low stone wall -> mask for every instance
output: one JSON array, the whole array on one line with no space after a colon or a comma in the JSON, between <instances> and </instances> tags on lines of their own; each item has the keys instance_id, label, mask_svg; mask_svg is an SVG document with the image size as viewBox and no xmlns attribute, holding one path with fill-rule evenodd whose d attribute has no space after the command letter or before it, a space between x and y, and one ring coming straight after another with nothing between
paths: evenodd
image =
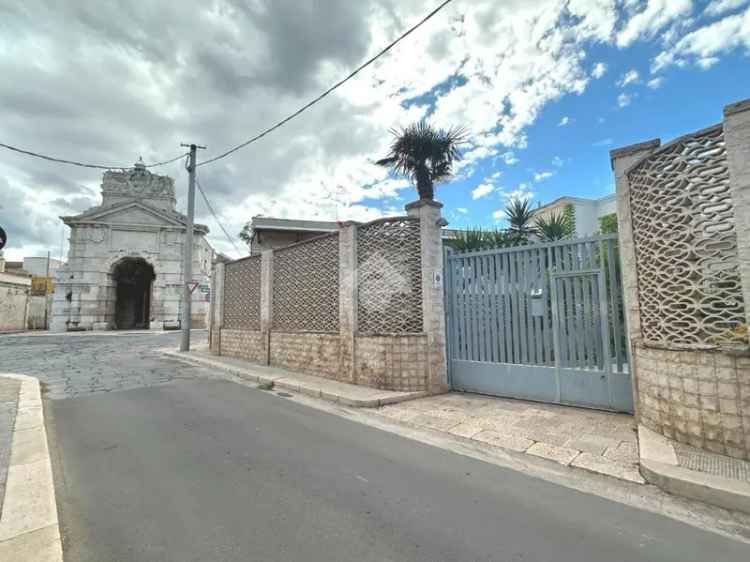
<instances>
[{"instance_id":1,"label":"low stone wall","mask_svg":"<svg viewBox=\"0 0 750 562\"><path fill-rule=\"evenodd\" d=\"M354 361L355 365L355 378L358 384L383 389L406 391L424 391L428 389L427 354L427 335L412 335L410 336L384 336L356 337Z\"/></svg>"},{"instance_id":2,"label":"low stone wall","mask_svg":"<svg viewBox=\"0 0 750 562\"><path fill-rule=\"evenodd\" d=\"M221 329L218 335L218 345L220 348L220 354L235 357L246 359L250 361L262 364L266 364L267 360L266 347L265 343L266 337L264 333L260 331L225 329Z\"/></svg>"},{"instance_id":3,"label":"low stone wall","mask_svg":"<svg viewBox=\"0 0 750 562\"><path fill-rule=\"evenodd\" d=\"M303 372L337 380L340 379L339 359L340 347L340 338L339 334L313 333L290 333L272 332L270 338L270 365Z\"/></svg>"},{"instance_id":4,"label":"low stone wall","mask_svg":"<svg viewBox=\"0 0 750 562\"><path fill-rule=\"evenodd\" d=\"M222 355L242 358L255 363L274 366L320 376L343 382L359 384L374 388L401 391L425 391L429 389L429 375L427 369L427 336L423 334L400 336L360 336L354 338L353 370L351 366L352 361L343 361L341 355L347 348L342 335L322 333L284 333L270 332L270 357L266 348L266 336L263 332L222 328L212 330L211 350Z\"/></svg>"},{"instance_id":5,"label":"low stone wall","mask_svg":"<svg viewBox=\"0 0 750 562\"><path fill-rule=\"evenodd\" d=\"M719 351L679 351L654 348L633 342L633 356L638 377L639 421L649 428L679 442L738 458L750 460L750 356L735 356Z\"/></svg>"}]
</instances>

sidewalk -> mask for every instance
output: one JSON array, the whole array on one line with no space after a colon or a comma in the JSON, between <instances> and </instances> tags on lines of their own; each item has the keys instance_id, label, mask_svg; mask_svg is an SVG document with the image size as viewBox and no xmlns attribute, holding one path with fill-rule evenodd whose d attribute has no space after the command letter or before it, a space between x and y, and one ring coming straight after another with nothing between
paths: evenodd
<instances>
[{"instance_id":1,"label":"sidewalk","mask_svg":"<svg viewBox=\"0 0 750 562\"><path fill-rule=\"evenodd\" d=\"M0 391L6 415L10 408L6 405L16 402L12 425L7 426L8 415L0 419L0 467L5 485L2 496L2 513L0 517L0 560L33 560L37 562L62 562L62 550L52 470L44 422L44 416L38 379L29 376L0 373Z\"/></svg>"},{"instance_id":2,"label":"sidewalk","mask_svg":"<svg viewBox=\"0 0 750 562\"><path fill-rule=\"evenodd\" d=\"M668 439L640 425L638 429L640 445L640 463L642 472L648 481L671 493L699 500L729 509L750 513L750 462L704 451Z\"/></svg>"},{"instance_id":3,"label":"sidewalk","mask_svg":"<svg viewBox=\"0 0 750 562\"><path fill-rule=\"evenodd\" d=\"M454 436L520 453L541 457L561 464L636 483L645 483L638 469L638 447L633 416L579 408L460 393L450 394L426 398L406 404L390 405L378 410L381 415L415 427L441 431Z\"/></svg>"},{"instance_id":4,"label":"sidewalk","mask_svg":"<svg viewBox=\"0 0 750 562\"><path fill-rule=\"evenodd\" d=\"M317 376L307 375L278 368L252 364L246 360L230 357L214 355L205 348L197 348L186 353L167 349L161 350L164 354L179 360L204 366L222 369L250 381L262 384L271 384L275 387L342 404L349 407L370 408L412 400L426 396L427 392L402 392L383 390L340 382Z\"/></svg>"}]
</instances>

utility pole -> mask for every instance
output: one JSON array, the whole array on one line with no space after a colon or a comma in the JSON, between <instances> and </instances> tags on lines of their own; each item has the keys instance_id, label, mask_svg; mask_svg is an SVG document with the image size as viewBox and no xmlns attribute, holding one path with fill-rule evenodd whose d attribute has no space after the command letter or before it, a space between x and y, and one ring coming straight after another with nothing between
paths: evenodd
<instances>
[{"instance_id":1,"label":"utility pole","mask_svg":"<svg viewBox=\"0 0 750 562\"><path fill-rule=\"evenodd\" d=\"M194 144L181 144L181 147L190 147L188 169L189 174L186 233L184 242L183 267L183 295L181 317L181 338L180 351L190 351L190 342L192 285L192 256L194 233L195 182L196 152L198 148L204 149L207 147Z\"/></svg>"}]
</instances>

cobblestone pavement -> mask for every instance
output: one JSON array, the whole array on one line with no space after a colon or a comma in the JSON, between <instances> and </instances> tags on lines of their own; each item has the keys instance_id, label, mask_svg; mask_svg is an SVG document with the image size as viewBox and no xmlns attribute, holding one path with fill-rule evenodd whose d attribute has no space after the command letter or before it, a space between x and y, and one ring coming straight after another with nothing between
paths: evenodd
<instances>
[{"instance_id":1,"label":"cobblestone pavement","mask_svg":"<svg viewBox=\"0 0 750 562\"><path fill-rule=\"evenodd\" d=\"M33 376L40 379L44 396L51 399L64 399L98 393L158 385L178 379L190 379L198 377L215 377L209 370L169 359L158 350L167 347L177 348L180 336L178 332L164 334L149 332L134 334L115 334L88 334L84 333L0 336L0 363L3 371ZM202 330L193 332L192 341L193 345L204 345L208 333Z\"/></svg>"},{"instance_id":2,"label":"cobblestone pavement","mask_svg":"<svg viewBox=\"0 0 750 562\"><path fill-rule=\"evenodd\" d=\"M2 514L2 510L7 476L7 472L10 460L10 453L13 429L17 410L18 396L20 390L21 384L19 380L4 378L0 373L0 517Z\"/></svg>"},{"instance_id":3,"label":"cobblestone pavement","mask_svg":"<svg viewBox=\"0 0 750 562\"><path fill-rule=\"evenodd\" d=\"M383 415L411 425L445 432L461 437L515 451L546 458L559 463L642 484L643 480L638 470L638 452L634 421L632 416L585 409L460 393L452 393L384 407L377 411Z\"/></svg>"}]
</instances>

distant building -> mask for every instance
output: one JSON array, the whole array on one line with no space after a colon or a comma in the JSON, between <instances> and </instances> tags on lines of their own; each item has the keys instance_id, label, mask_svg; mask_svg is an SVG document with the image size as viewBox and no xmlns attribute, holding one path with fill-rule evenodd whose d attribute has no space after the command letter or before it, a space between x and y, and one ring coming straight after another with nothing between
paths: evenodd
<instances>
[{"instance_id":1,"label":"distant building","mask_svg":"<svg viewBox=\"0 0 750 562\"><path fill-rule=\"evenodd\" d=\"M9 331L20 331L26 328L29 311L30 294L32 281L30 275L22 271L20 267L7 269L7 263L15 264L21 262L5 262L0 250L0 332Z\"/></svg>"},{"instance_id":2,"label":"distant building","mask_svg":"<svg viewBox=\"0 0 750 562\"><path fill-rule=\"evenodd\" d=\"M339 222L289 219L257 216L250 221L250 255L256 255L265 250L274 249L286 246L311 238L339 230ZM451 229L443 229L443 239L453 238L458 231Z\"/></svg>"},{"instance_id":3,"label":"distant building","mask_svg":"<svg viewBox=\"0 0 750 562\"><path fill-rule=\"evenodd\" d=\"M49 258L45 257L23 257L22 267L25 271L36 277L43 277L47 276L47 269L49 266L49 277L54 277L58 269L64 265L64 262L58 259Z\"/></svg>"},{"instance_id":4,"label":"distant building","mask_svg":"<svg viewBox=\"0 0 750 562\"><path fill-rule=\"evenodd\" d=\"M596 199L564 196L533 210L532 223L538 218L548 218L553 215L562 215L568 205L573 205L575 212L576 236L590 236L599 230L599 218L616 212L616 195L612 194Z\"/></svg>"},{"instance_id":5,"label":"distant building","mask_svg":"<svg viewBox=\"0 0 750 562\"><path fill-rule=\"evenodd\" d=\"M131 171L105 171L102 184L102 204L78 215L60 217L71 230L68 263L58 269L50 329L56 331L90 329L179 328L184 282L182 264L187 217L177 211L173 179L151 173L139 161ZM194 327L205 327L207 323L209 283L214 251L205 239L208 230L207 226L196 224L192 235L193 250L192 281L198 284L192 299L192 321Z\"/></svg>"}]
</instances>

